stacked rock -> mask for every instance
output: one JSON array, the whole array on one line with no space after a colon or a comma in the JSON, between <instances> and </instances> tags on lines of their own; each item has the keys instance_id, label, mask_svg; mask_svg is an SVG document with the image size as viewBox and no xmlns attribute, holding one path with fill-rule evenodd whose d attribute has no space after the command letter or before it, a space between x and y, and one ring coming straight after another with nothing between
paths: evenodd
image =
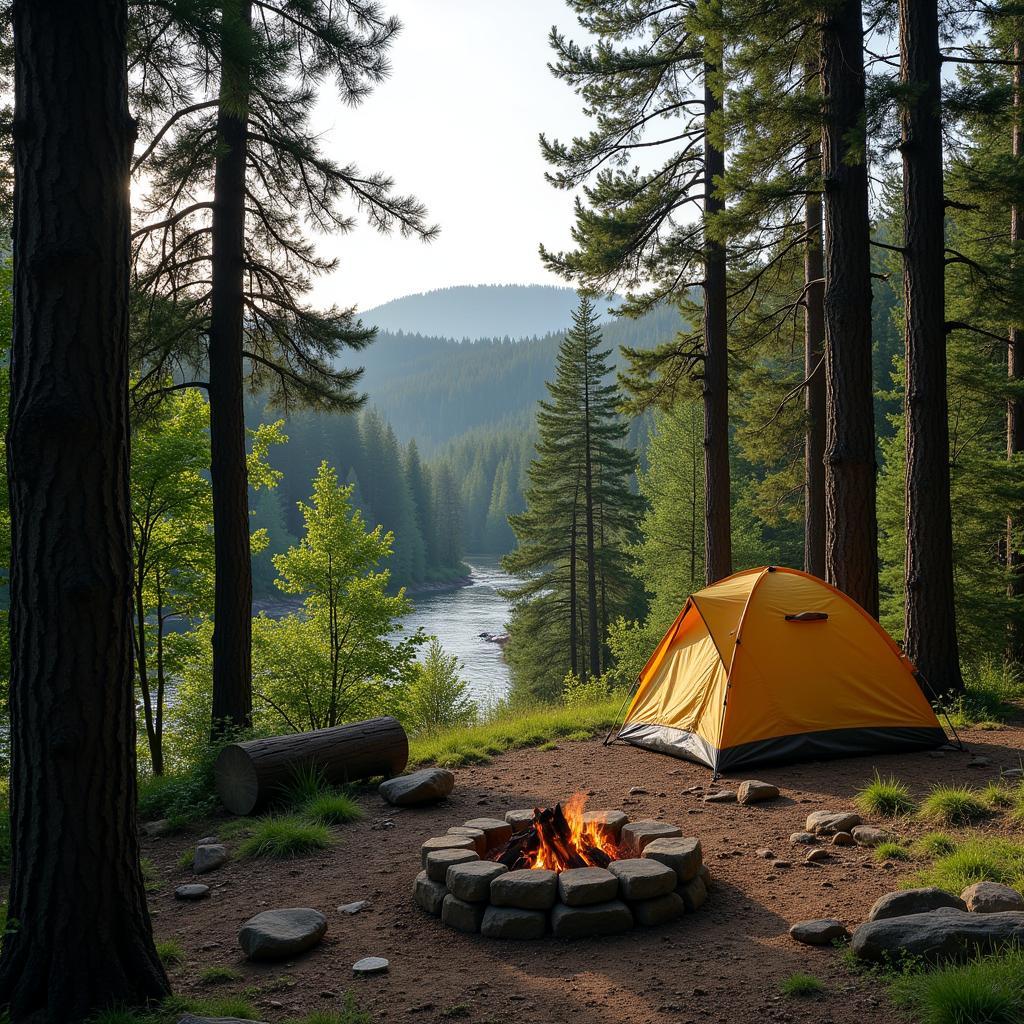
<instances>
[{"instance_id":1,"label":"stacked rock","mask_svg":"<svg viewBox=\"0 0 1024 1024\"><path fill-rule=\"evenodd\" d=\"M528 821L525 811L510 811L511 823L487 818L474 819L424 843L421 849L422 868L413 886L414 901L423 909L456 930L504 939L536 939L549 933L558 939L616 934L633 928L663 925L699 908L706 901L710 875L703 864L700 839L684 837L677 826L647 820L631 823L620 811L587 812L588 823L598 824L606 837L627 856L611 862L608 867L576 867L559 872L543 869L508 870L505 865L481 857L503 846L511 837L513 825L522 828Z\"/></svg>"}]
</instances>

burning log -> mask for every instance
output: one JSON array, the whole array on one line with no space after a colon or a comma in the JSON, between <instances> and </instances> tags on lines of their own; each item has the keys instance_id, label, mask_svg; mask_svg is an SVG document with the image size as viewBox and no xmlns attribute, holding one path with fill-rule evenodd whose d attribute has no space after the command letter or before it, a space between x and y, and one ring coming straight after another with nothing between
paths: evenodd
<instances>
[{"instance_id":1,"label":"burning log","mask_svg":"<svg viewBox=\"0 0 1024 1024\"><path fill-rule=\"evenodd\" d=\"M560 870L590 866L606 867L615 857L615 846L607 847L607 840L597 832L585 831L582 822L582 799L575 799L570 802L568 816L560 803L553 808L534 809L533 821L529 827L515 834L492 858L512 870L524 868L549 868Z\"/></svg>"}]
</instances>

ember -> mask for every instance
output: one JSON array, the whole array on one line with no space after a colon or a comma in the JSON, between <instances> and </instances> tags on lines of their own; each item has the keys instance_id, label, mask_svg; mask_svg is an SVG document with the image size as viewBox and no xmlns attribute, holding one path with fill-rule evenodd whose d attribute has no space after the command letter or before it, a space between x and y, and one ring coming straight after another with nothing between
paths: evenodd
<instances>
[{"instance_id":1,"label":"ember","mask_svg":"<svg viewBox=\"0 0 1024 1024\"><path fill-rule=\"evenodd\" d=\"M563 806L559 803L553 808L535 808L532 824L514 834L506 844L490 855L491 859L506 866L509 870L526 869L546 869L558 871L591 866L604 868L619 857L618 846L597 824L585 822L583 813L586 797L578 792Z\"/></svg>"}]
</instances>

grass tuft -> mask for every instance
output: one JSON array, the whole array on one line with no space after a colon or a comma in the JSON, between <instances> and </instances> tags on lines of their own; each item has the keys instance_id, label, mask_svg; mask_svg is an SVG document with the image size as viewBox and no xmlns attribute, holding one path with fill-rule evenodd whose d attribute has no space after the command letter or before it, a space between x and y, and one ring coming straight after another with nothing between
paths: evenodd
<instances>
[{"instance_id":1,"label":"grass tuft","mask_svg":"<svg viewBox=\"0 0 1024 1024\"><path fill-rule=\"evenodd\" d=\"M238 854L244 858L286 858L304 855L329 847L333 841L330 831L324 824L306 821L296 817L281 816L263 818L254 823L252 834L241 843Z\"/></svg>"},{"instance_id":2,"label":"grass tuft","mask_svg":"<svg viewBox=\"0 0 1024 1024\"><path fill-rule=\"evenodd\" d=\"M980 797L990 810L996 811L1010 808L1015 805L1015 793L1009 787L997 782L991 782L980 792Z\"/></svg>"},{"instance_id":3,"label":"grass tuft","mask_svg":"<svg viewBox=\"0 0 1024 1024\"><path fill-rule=\"evenodd\" d=\"M952 851L936 859L930 866L915 874L910 881L911 885L934 886L958 895L963 889L979 881L994 881L1019 889L1024 883L1024 844L999 837L976 837L960 842Z\"/></svg>"},{"instance_id":4,"label":"grass tuft","mask_svg":"<svg viewBox=\"0 0 1024 1024\"><path fill-rule=\"evenodd\" d=\"M223 966L211 966L201 971L198 977L199 982L204 985L218 985L237 981L241 980L242 976L239 972L231 968Z\"/></svg>"},{"instance_id":5,"label":"grass tuft","mask_svg":"<svg viewBox=\"0 0 1024 1024\"><path fill-rule=\"evenodd\" d=\"M161 962L166 966L176 966L181 964L185 958L185 952L180 942L175 939L169 939L156 942L156 951Z\"/></svg>"},{"instance_id":6,"label":"grass tuft","mask_svg":"<svg viewBox=\"0 0 1024 1024\"><path fill-rule=\"evenodd\" d=\"M918 839L914 845L915 851L922 856L932 858L945 856L955 851L957 847L956 841L948 835L941 832L932 832Z\"/></svg>"},{"instance_id":7,"label":"grass tuft","mask_svg":"<svg viewBox=\"0 0 1024 1024\"><path fill-rule=\"evenodd\" d=\"M780 993L787 998L808 998L818 996L824 992L825 986L817 977L802 973L795 973L779 983Z\"/></svg>"},{"instance_id":8,"label":"grass tuft","mask_svg":"<svg viewBox=\"0 0 1024 1024\"><path fill-rule=\"evenodd\" d=\"M963 826L975 823L988 816L989 808L977 792L966 786L937 786L930 792L921 804L920 815L923 819L953 826Z\"/></svg>"},{"instance_id":9,"label":"grass tuft","mask_svg":"<svg viewBox=\"0 0 1024 1024\"><path fill-rule=\"evenodd\" d=\"M901 843L897 841L887 841L879 844L874 848L874 856L880 861L908 861L912 859L911 852Z\"/></svg>"},{"instance_id":10,"label":"grass tuft","mask_svg":"<svg viewBox=\"0 0 1024 1024\"><path fill-rule=\"evenodd\" d=\"M149 857L143 857L139 859L145 892L152 894L160 890L161 886L161 881L158 870L154 862Z\"/></svg>"},{"instance_id":11,"label":"grass tuft","mask_svg":"<svg viewBox=\"0 0 1024 1024\"><path fill-rule=\"evenodd\" d=\"M892 817L912 813L916 806L907 785L893 776L883 780L876 771L874 779L858 792L855 798L856 805L866 813Z\"/></svg>"},{"instance_id":12,"label":"grass tuft","mask_svg":"<svg viewBox=\"0 0 1024 1024\"><path fill-rule=\"evenodd\" d=\"M340 1011L315 1011L301 1018L289 1018L284 1024L373 1024L372 1018L369 1013L359 1008L351 992L346 992Z\"/></svg>"},{"instance_id":13,"label":"grass tuft","mask_svg":"<svg viewBox=\"0 0 1024 1024\"><path fill-rule=\"evenodd\" d=\"M338 825L350 823L361 819L364 815L362 808L354 799L343 793L323 792L308 800L302 807L302 816L310 821L330 825Z\"/></svg>"}]
</instances>

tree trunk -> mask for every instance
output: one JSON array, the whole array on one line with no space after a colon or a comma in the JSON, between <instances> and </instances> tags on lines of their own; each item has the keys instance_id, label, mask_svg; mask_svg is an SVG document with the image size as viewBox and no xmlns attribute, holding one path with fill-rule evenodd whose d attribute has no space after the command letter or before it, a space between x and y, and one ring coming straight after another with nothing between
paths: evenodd
<instances>
[{"instance_id":1,"label":"tree trunk","mask_svg":"<svg viewBox=\"0 0 1024 1024\"><path fill-rule=\"evenodd\" d=\"M594 518L593 475L591 440L590 385L590 352L585 344L583 348L584 422L584 483L585 553L587 577L587 631L589 674L594 680L600 676L600 641L598 619Z\"/></svg>"},{"instance_id":2,"label":"tree trunk","mask_svg":"<svg viewBox=\"0 0 1024 1024\"><path fill-rule=\"evenodd\" d=\"M570 671L575 678L578 674L579 670L579 659L577 647L576 613L577 601L577 512L579 487L577 482L574 495L571 522L569 572L569 608L570 630Z\"/></svg>"},{"instance_id":3,"label":"tree trunk","mask_svg":"<svg viewBox=\"0 0 1024 1024\"><path fill-rule=\"evenodd\" d=\"M823 358L825 329L823 308L824 272L822 241L822 206L820 193L812 192L807 197L805 205L805 229L807 236L804 254L805 278L805 338L804 353L806 386L805 395L804 535L804 571L820 578L825 578L825 468L824 464L826 404ZM816 170L820 165L820 145L808 146L808 170Z\"/></svg>"},{"instance_id":4,"label":"tree trunk","mask_svg":"<svg viewBox=\"0 0 1024 1024\"><path fill-rule=\"evenodd\" d=\"M905 97L901 114L902 132L904 247L906 493L905 650L936 694L962 691L955 612L946 371L944 213L939 22L936 0L899 0L901 80Z\"/></svg>"},{"instance_id":5,"label":"tree trunk","mask_svg":"<svg viewBox=\"0 0 1024 1024\"><path fill-rule=\"evenodd\" d=\"M137 844L131 538L128 495L128 394L129 168L135 129L127 108L126 1L19 0L14 4L15 104L14 330L11 357L10 423L7 442L12 541L10 592L11 667L10 694L12 864L8 919L19 923L4 938L0 968L0 1003L9 1007L12 1021L80 1022L104 1006L138 1006L167 995L170 986L154 949Z\"/></svg>"},{"instance_id":6,"label":"tree trunk","mask_svg":"<svg viewBox=\"0 0 1024 1024\"><path fill-rule=\"evenodd\" d=\"M244 727L251 725L251 613L252 589L243 387L243 287L247 129L249 94L249 68L230 52L238 46L236 31L251 26L251 0L225 0L224 9L226 43L222 49L222 67L217 125L219 149L215 170L212 233L211 314L209 336L209 385L212 493L215 559L212 729L216 736L227 726Z\"/></svg>"},{"instance_id":7,"label":"tree trunk","mask_svg":"<svg viewBox=\"0 0 1024 1024\"><path fill-rule=\"evenodd\" d=\"M860 0L845 0L821 20L821 87L824 109L822 136L823 206L825 287L823 297L826 391L825 504L825 578L855 600L874 617L878 615L878 570L876 504L876 471L873 406L870 247L867 168L865 154L865 82L863 62L863 32Z\"/></svg>"},{"instance_id":8,"label":"tree trunk","mask_svg":"<svg viewBox=\"0 0 1024 1024\"><path fill-rule=\"evenodd\" d=\"M708 236L706 229L704 245L705 276L704 287L704 370L703 383L705 494L705 575L708 586L732 573L728 398L728 356L726 255L724 246ZM721 70L722 54L708 50L704 68L704 212L706 223L725 208L724 200L717 191L717 182L725 173L725 155L715 142L716 119L722 108L716 79Z\"/></svg>"}]
</instances>

